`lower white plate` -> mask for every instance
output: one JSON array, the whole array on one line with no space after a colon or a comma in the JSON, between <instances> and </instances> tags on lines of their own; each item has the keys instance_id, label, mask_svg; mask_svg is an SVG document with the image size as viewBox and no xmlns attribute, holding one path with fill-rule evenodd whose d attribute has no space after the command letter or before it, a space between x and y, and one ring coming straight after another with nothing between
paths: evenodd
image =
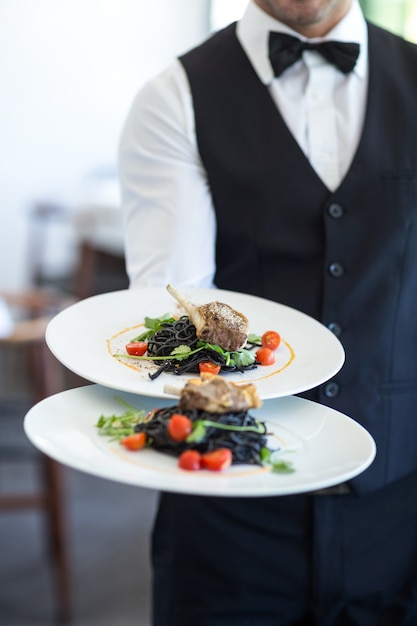
<instances>
[{"instance_id":1,"label":"lower white plate","mask_svg":"<svg viewBox=\"0 0 417 626\"><path fill-rule=\"evenodd\" d=\"M374 440L367 431L352 419L328 407L293 396L267 400L260 409L250 411L253 416L265 422L280 442L283 459L293 462L295 470L292 474L273 473L266 469L247 465L233 466L222 472L188 472L178 468L176 458L147 448L138 452L127 452L119 443L111 443L97 433L96 423L100 415L121 414L124 409L116 399L116 395L139 409L147 410L176 404L172 399L159 399L119 392L95 384L63 392L45 399L30 409L24 420L25 432L33 444L43 452L63 464L94 475L120 482L158 490L200 495L235 496L270 496L294 494L325 488L351 479L366 469L374 459L376 450Z\"/></svg>"}]
</instances>

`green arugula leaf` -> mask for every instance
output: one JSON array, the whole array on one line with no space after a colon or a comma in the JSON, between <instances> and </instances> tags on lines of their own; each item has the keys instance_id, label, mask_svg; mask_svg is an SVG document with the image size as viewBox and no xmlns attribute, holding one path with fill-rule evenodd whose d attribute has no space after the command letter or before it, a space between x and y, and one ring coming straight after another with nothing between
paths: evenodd
<instances>
[{"instance_id":1,"label":"green arugula leaf","mask_svg":"<svg viewBox=\"0 0 417 626\"><path fill-rule=\"evenodd\" d=\"M186 439L186 443L197 443L203 440L206 435L206 429L209 427L217 428L223 430L238 432L253 432L263 434L265 433L265 428L263 424L257 422L255 426L237 426L225 424L208 420L196 420L193 425L193 429Z\"/></svg>"},{"instance_id":2,"label":"green arugula leaf","mask_svg":"<svg viewBox=\"0 0 417 626\"><path fill-rule=\"evenodd\" d=\"M144 325L148 330L135 337L130 340L132 341L144 341L148 340L151 336L161 329L165 323L172 323L176 320L168 313L166 313L160 317L156 318L145 317L144 321Z\"/></svg>"},{"instance_id":3,"label":"green arugula leaf","mask_svg":"<svg viewBox=\"0 0 417 626\"><path fill-rule=\"evenodd\" d=\"M131 434L133 434L135 425L145 419L146 415L145 411L137 409L118 397L115 397L116 400L127 407L125 412L120 415L115 415L107 416L101 415L96 424L98 430L98 434L104 436L109 437L113 440L119 440Z\"/></svg>"},{"instance_id":4,"label":"green arugula leaf","mask_svg":"<svg viewBox=\"0 0 417 626\"><path fill-rule=\"evenodd\" d=\"M284 460L280 455L280 450L272 450L265 447L261 449L261 459L264 465L271 467L272 472L279 473L292 473L296 470L293 466L292 462Z\"/></svg>"},{"instance_id":5,"label":"green arugula leaf","mask_svg":"<svg viewBox=\"0 0 417 626\"><path fill-rule=\"evenodd\" d=\"M176 320L169 313L165 313L165 314L157 318L144 317L145 327L150 329L154 331L160 330L161 326L165 323L170 323Z\"/></svg>"},{"instance_id":6,"label":"green arugula leaf","mask_svg":"<svg viewBox=\"0 0 417 626\"><path fill-rule=\"evenodd\" d=\"M253 333L249 333L248 335L247 342L251 344L254 344L261 345L261 336Z\"/></svg>"},{"instance_id":7,"label":"green arugula leaf","mask_svg":"<svg viewBox=\"0 0 417 626\"><path fill-rule=\"evenodd\" d=\"M224 350L218 345L216 344L207 343L202 341L198 341L197 343L197 347L201 348L210 349L220 354L224 355L229 354Z\"/></svg>"},{"instance_id":8,"label":"green arugula leaf","mask_svg":"<svg viewBox=\"0 0 417 626\"><path fill-rule=\"evenodd\" d=\"M278 473L284 473L286 474L295 472L295 468L294 468L292 463L288 461L282 460L280 461L276 461L271 464L272 470L273 472Z\"/></svg>"}]
</instances>

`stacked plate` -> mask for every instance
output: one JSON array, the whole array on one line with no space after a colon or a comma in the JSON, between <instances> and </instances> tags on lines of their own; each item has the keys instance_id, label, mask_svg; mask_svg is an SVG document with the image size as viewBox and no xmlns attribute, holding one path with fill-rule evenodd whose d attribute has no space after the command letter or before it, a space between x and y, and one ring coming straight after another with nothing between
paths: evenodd
<instances>
[{"instance_id":1,"label":"stacked plate","mask_svg":"<svg viewBox=\"0 0 417 626\"><path fill-rule=\"evenodd\" d=\"M307 315L286 306L257 297L222 290L194 289L184 290L184 295L197 306L217 299L244 313L249 321L249 332L260 335L267 330L276 330L282 336L274 365L258 367L245 373L226 374L229 382L254 382L264 403L260 409L250 411L253 416L265 422L280 443L283 458L292 462L295 472L288 474L273 473L264 468L249 466L232 466L223 472L188 472L178 468L175 458L148 448L135 453L126 451L117 443L106 441L97 432L96 424L100 416L122 413L120 399L144 411L176 404L177 398L165 392L167 385L181 388L188 377L164 372L153 381L149 375L157 366L143 361L135 363L114 357L124 349L125 344L143 331L145 317L158 318L166 313L177 314L176 303L166 290L157 287L106 293L82 300L59 313L48 325L46 339L49 349L64 366L93 384L63 392L39 402L26 415L24 425L26 433L34 445L54 459L77 469L109 479L152 489L202 495L243 496L285 495L321 489L349 480L366 469L375 457L375 443L367 431L352 419L332 409L294 396L319 385L333 377L344 364L344 351L339 341L327 328Z\"/></svg>"}]
</instances>

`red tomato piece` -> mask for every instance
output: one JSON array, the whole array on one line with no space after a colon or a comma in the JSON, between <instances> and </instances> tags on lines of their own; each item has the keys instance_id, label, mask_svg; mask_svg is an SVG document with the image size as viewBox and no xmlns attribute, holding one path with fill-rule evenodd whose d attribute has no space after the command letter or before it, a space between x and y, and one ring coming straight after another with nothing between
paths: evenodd
<instances>
[{"instance_id":1,"label":"red tomato piece","mask_svg":"<svg viewBox=\"0 0 417 626\"><path fill-rule=\"evenodd\" d=\"M168 433L171 439L178 442L184 441L191 432L193 427L192 422L187 416L180 414L173 414L170 419L167 427Z\"/></svg>"},{"instance_id":2,"label":"red tomato piece","mask_svg":"<svg viewBox=\"0 0 417 626\"><path fill-rule=\"evenodd\" d=\"M130 450L135 451L139 450L145 446L147 437L145 432L140 432L129 435L121 440L121 444L127 449Z\"/></svg>"},{"instance_id":3,"label":"red tomato piece","mask_svg":"<svg viewBox=\"0 0 417 626\"><path fill-rule=\"evenodd\" d=\"M221 368L221 366L210 361L203 361L199 363L199 369L200 373L210 373L214 375L216 375L220 372Z\"/></svg>"},{"instance_id":4,"label":"red tomato piece","mask_svg":"<svg viewBox=\"0 0 417 626\"><path fill-rule=\"evenodd\" d=\"M125 347L126 350L129 355L138 356L142 356L146 353L148 346L147 342L141 341L133 341L128 343Z\"/></svg>"},{"instance_id":5,"label":"red tomato piece","mask_svg":"<svg viewBox=\"0 0 417 626\"><path fill-rule=\"evenodd\" d=\"M269 330L271 331L266 331L262 336L261 340L262 346L271 350L273 350L277 349L280 343L281 338L278 332Z\"/></svg>"},{"instance_id":6,"label":"red tomato piece","mask_svg":"<svg viewBox=\"0 0 417 626\"><path fill-rule=\"evenodd\" d=\"M219 448L209 452L204 453L201 458L202 466L204 468L213 471L220 471L225 469L231 465L232 461L232 453L230 449L226 448Z\"/></svg>"},{"instance_id":7,"label":"red tomato piece","mask_svg":"<svg viewBox=\"0 0 417 626\"><path fill-rule=\"evenodd\" d=\"M275 361L275 357L273 351L270 349L265 347L261 347L255 354L257 362L262 365L271 365L276 362Z\"/></svg>"},{"instance_id":8,"label":"red tomato piece","mask_svg":"<svg viewBox=\"0 0 417 626\"><path fill-rule=\"evenodd\" d=\"M201 469L201 454L196 450L184 450L180 455L178 460L178 464L180 468L185 470L192 471L196 471Z\"/></svg>"}]
</instances>

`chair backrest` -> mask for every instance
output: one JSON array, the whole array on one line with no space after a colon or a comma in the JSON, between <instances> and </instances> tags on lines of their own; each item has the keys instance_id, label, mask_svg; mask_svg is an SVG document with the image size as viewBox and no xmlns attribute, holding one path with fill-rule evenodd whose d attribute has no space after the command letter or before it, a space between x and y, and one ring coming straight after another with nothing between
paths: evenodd
<instances>
[{"instance_id":1,"label":"chair backrest","mask_svg":"<svg viewBox=\"0 0 417 626\"><path fill-rule=\"evenodd\" d=\"M40 290L31 290L26 292L16 293L1 293L0 296L9 308L13 323L9 333L0 338L1 380L4 395L6 389L12 394L15 388L16 394L27 391L34 403L63 389L63 370L47 347L45 341L45 333L47 325L54 315L71 304L74 300L67 297Z\"/></svg>"}]
</instances>

